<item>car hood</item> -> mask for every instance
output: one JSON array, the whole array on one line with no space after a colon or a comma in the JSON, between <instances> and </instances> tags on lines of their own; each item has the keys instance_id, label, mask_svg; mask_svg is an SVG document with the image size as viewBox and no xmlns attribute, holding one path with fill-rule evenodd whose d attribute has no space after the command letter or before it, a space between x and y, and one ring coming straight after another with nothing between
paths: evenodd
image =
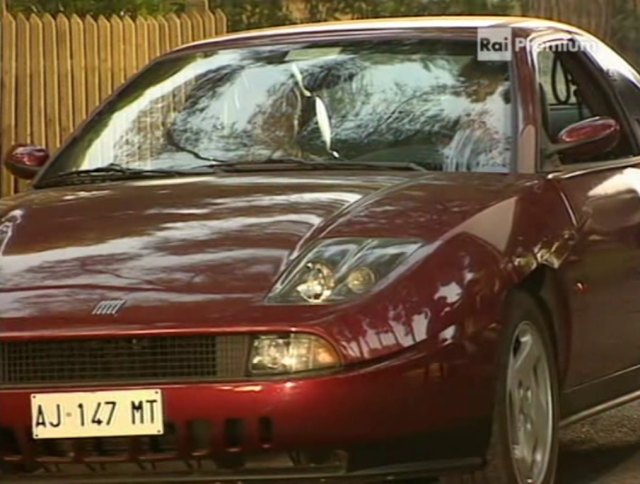
<instances>
[{"instance_id":1,"label":"car hood","mask_svg":"<svg viewBox=\"0 0 640 484\"><path fill-rule=\"evenodd\" d=\"M115 297L143 306L161 307L164 293L167 301L192 305L216 298L230 308L234 300L255 305L262 301L292 257L318 237L419 237L431 242L487 208L513 198L516 189L527 181L514 177L491 175L418 174L414 172L283 172L143 180L35 190L0 202L0 298L4 319L38 314L59 315L74 314L74 307L82 307L85 315L98 301Z\"/></svg>"},{"instance_id":2,"label":"car hood","mask_svg":"<svg viewBox=\"0 0 640 484\"><path fill-rule=\"evenodd\" d=\"M325 176L292 174L283 176L229 176L137 181L69 187L30 192L4 202L0 230L0 274L2 290L28 290L36 288L97 287L137 290L166 290L190 293L241 294L264 295L291 256L306 238L355 204L384 189L408 181L405 176Z\"/></svg>"}]
</instances>

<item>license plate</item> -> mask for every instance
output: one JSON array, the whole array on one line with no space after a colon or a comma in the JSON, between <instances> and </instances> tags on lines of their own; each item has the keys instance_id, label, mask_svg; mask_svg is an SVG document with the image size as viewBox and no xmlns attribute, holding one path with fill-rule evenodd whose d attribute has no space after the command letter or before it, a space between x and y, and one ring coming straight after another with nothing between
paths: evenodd
<instances>
[{"instance_id":1,"label":"license plate","mask_svg":"<svg viewBox=\"0 0 640 484\"><path fill-rule=\"evenodd\" d=\"M164 433L162 395L160 390L132 390L130 391L113 391L35 394L31 395L32 434L35 439L47 439L160 435Z\"/></svg>"}]
</instances>

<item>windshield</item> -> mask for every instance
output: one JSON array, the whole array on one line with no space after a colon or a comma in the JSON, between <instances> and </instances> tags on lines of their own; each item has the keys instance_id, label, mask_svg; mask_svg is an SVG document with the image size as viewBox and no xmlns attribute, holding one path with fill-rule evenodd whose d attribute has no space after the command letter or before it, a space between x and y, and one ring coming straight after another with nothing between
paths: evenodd
<instances>
[{"instance_id":1,"label":"windshield","mask_svg":"<svg viewBox=\"0 0 640 484\"><path fill-rule=\"evenodd\" d=\"M433 40L353 41L330 44L295 44L223 50L165 58L151 65L121 91L65 147L41 179L76 170L87 170L114 165L135 169L186 170L218 163L254 163L277 159L294 159L399 163L414 163L433 171L510 171L512 112L508 63L477 61L475 42Z\"/></svg>"}]
</instances>

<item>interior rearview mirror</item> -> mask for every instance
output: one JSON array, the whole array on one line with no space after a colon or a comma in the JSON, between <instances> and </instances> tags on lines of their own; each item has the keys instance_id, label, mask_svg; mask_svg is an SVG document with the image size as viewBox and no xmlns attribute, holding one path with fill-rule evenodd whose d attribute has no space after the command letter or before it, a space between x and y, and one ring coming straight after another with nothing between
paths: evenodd
<instances>
[{"instance_id":1,"label":"interior rearview mirror","mask_svg":"<svg viewBox=\"0 0 640 484\"><path fill-rule=\"evenodd\" d=\"M10 150L4 162L6 167L9 172L20 179L29 180L34 178L49 159L50 155L46 148L32 145L19 144L13 146Z\"/></svg>"}]
</instances>

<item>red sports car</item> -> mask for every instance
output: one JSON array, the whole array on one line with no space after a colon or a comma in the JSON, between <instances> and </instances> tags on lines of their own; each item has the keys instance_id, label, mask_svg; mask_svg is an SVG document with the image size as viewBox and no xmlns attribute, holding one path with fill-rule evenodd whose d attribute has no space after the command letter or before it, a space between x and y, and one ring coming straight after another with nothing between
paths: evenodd
<instances>
[{"instance_id":1,"label":"red sports car","mask_svg":"<svg viewBox=\"0 0 640 484\"><path fill-rule=\"evenodd\" d=\"M33 180L33 189L0 202L0 479L57 482L204 482L235 480L427 478L442 475L445 482L548 484L555 480L559 427L636 397L640 383L640 76L609 47L580 30L547 21L518 18L455 18L404 19L300 26L231 35L185 47L155 61L103 104L51 159L43 148L21 145L12 149L5 166L16 176Z\"/></svg>"}]
</instances>

